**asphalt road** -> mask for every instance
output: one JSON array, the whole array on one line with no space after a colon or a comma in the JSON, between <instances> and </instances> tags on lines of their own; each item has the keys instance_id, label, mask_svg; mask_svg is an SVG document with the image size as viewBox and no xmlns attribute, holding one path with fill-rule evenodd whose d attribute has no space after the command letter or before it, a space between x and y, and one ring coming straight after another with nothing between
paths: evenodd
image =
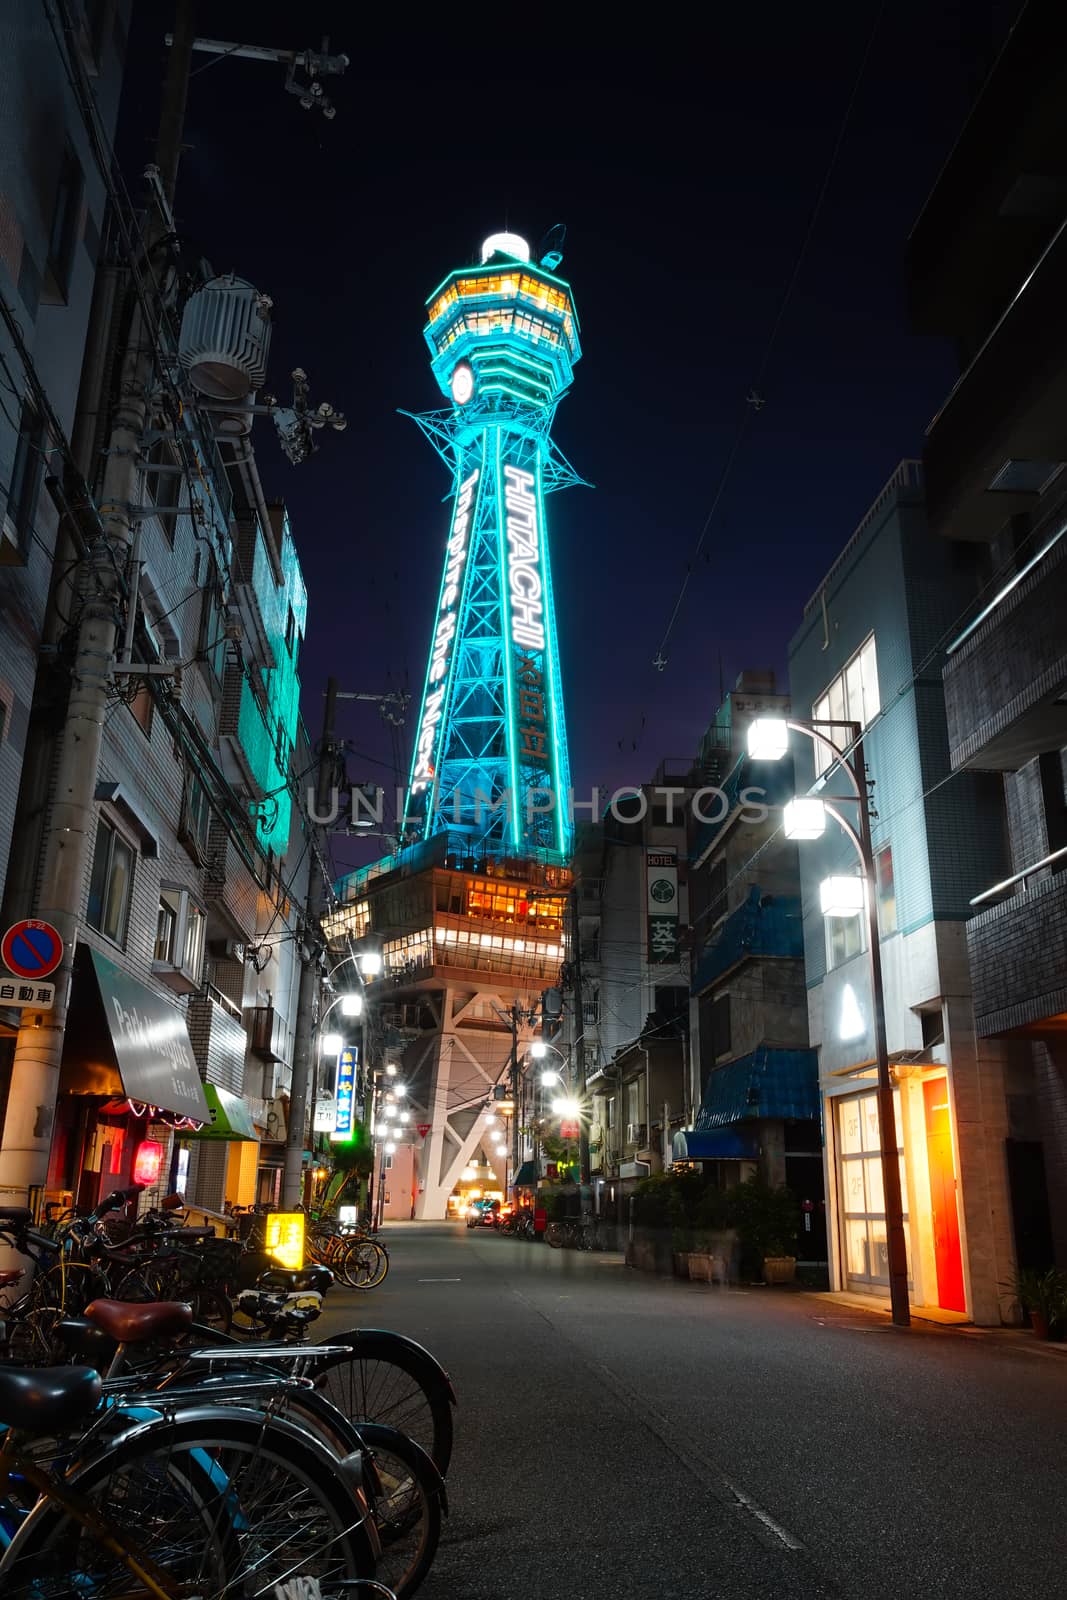
<instances>
[{"instance_id":1,"label":"asphalt road","mask_svg":"<svg viewBox=\"0 0 1067 1600\"><path fill-rule=\"evenodd\" d=\"M909 1332L816 1296L764 1289L740 1291L662 1280L626 1269L616 1257L578 1254L443 1224L389 1228L391 1274L370 1297L332 1291L320 1334L354 1323L396 1328L427 1344L450 1371L459 1397L448 1524L424 1600L607 1600L684 1595L728 1600L945 1596L960 1600L1067 1595L1067 1358L1034 1347L1031 1341L916 1327Z\"/></svg>"}]
</instances>

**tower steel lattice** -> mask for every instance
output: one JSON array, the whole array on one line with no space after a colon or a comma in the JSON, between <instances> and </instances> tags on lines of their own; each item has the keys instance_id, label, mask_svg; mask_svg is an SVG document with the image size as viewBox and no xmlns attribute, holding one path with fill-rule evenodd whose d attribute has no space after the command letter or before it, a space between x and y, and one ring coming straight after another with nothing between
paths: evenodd
<instances>
[{"instance_id":1,"label":"tower steel lattice","mask_svg":"<svg viewBox=\"0 0 1067 1600\"><path fill-rule=\"evenodd\" d=\"M409 843L445 831L473 855L567 857L571 834L568 815L569 765L544 497L555 490L584 483L550 437L556 410L581 355L577 317L569 285L542 264L533 263L525 241L509 233L487 239L481 265L453 271L430 296L425 333L435 377L451 405L412 416L451 472L451 516L412 763L403 833Z\"/></svg>"}]
</instances>

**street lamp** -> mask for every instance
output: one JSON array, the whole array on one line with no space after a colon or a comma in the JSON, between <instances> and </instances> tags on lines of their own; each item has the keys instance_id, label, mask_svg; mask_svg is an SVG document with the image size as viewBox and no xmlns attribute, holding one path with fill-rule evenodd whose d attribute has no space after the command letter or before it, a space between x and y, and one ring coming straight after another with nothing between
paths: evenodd
<instances>
[{"instance_id":1,"label":"street lamp","mask_svg":"<svg viewBox=\"0 0 1067 1600\"><path fill-rule=\"evenodd\" d=\"M344 1047L344 1041L341 1034L334 1032L326 1032L321 1037L321 1047L323 1056L338 1055Z\"/></svg>"},{"instance_id":2,"label":"street lamp","mask_svg":"<svg viewBox=\"0 0 1067 1600\"><path fill-rule=\"evenodd\" d=\"M375 950L365 950L359 954L357 961L362 975L366 978L373 978L379 975L382 970L383 962L381 953Z\"/></svg>"},{"instance_id":3,"label":"street lamp","mask_svg":"<svg viewBox=\"0 0 1067 1600\"><path fill-rule=\"evenodd\" d=\"M342 1015L351 1018L358 1018L362 1015L363 1007L363 996L358 993L345 993L340 998Z\"/></svg>"},{"instance_id":4,"label":"street lamp","mask_svg":"<svg viewBox=\"0 0 1067 1600\"><path fill-rule=\"evenodd\" d=\"M860 724L852 722L833 723L765 717L752 720L746 742L751 760L779 760L788 752L790 732L803 734L830 757L826 771L837 765L850 784L851 794L839 797L797 796L784 808L783 827L787 837L800 840L821 837L827 815L832 816L853 844L861 869L861 876L832 876L820 884L820 905L824 915L852 917L867 913L880 1131L880 1155L884 1193L891 1308L893 1324L910 1326L906 1249L897 1147L893 1083L890 1075L878 923L876 877L871 838L867 783ZM847 744L842 748L825 732L826 728L846 730ZM855 825L838 809L840 804L856 805L857 817Z\"/></svg>"},{"instance_id":5,"label":"street lamp","mask_svg":"<svg viewBox=\"0 0 1067 1600\"><path fill-rule=\"evenodd\" d=\"M543 1059L546 1054L549 1047L546 1041L542 1039L535 1039L530 1046L530 1053L533 1059L538 1060Z\"/></svg>"}]
</instances>

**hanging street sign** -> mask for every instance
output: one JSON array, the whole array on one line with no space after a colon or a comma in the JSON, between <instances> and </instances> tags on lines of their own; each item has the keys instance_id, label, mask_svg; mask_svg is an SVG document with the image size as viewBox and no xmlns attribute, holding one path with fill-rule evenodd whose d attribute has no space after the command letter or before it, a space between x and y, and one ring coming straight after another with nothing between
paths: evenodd
<instances>
[{"instance_id":1,"label":"hanging street sign","mask_svg":"<svg viewBox=\"0 0 1067 1600\"><path fill-rule=\"evenodd\" d=\"M428 1134L432 1124L416 1124L417 1131L420 1138L425 1138Z\"/></svg>"},{"instance_id":2,"label":"hanging street sign","mask_svg":"<svg viewBox=\"0 0 1067 1600\"><path fill-rule=\"evenodd\" d=\"M10 926L0 942L0 959L15 977L34 980L47 978L61 965L64 949L63 940L57 929L45 922L32 919L23 919Z\"/></svg>"},{"instance_id":3,"label":"hanging street sign","mask_svg":"<svg viewBox=\"0 0 1067 1600\"><path fill-rule=\"evenodd\" d=\"M325 1096L316 1100L314 1108L313 1121L313 1131L329 1133L334 1132L336 1124L336 1106L332 1096Z\"/></svg>"},{"instance_id":4,"label":"hanging street sign","mask_svg":"<svg viewBox=\"0 0 1067 1600\"><path fill-rule=\"evenodd\" d=\"M351 1142L355 1131L355 1087L358 1053L355 1047L347 1047L341 1051L338 1060L334 1102L335 1106L335 1123L330 1135L335 1142Z\"/></svg>"},{"instance_id":5,"label":"hanging street sign","mask_svg":"<svg viewBox=\"0 0 1067 1600\"><path fill-rule=\"evenodd\" d=\"M0 974L0 1006L46 1010L52 1009L54 1003L55 985L51 983L27 983L5 980Z\"/></svg>"}]
</instances>

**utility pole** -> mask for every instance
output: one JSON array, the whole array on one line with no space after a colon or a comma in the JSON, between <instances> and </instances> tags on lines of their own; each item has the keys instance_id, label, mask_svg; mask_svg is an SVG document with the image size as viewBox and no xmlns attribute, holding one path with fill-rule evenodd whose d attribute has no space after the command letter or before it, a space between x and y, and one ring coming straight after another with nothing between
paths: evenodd
<instances>
[{"instance_id":1,"label":"utility pole","mask_svg":"<svg viewBox=\"0 0 1067 1600\"><path fill-rule=\"evenodd\" d=\"M137 517L138 466L154 373L154 343L141 306L135 308L121 371L120 394L110 438L99 513L104 535L90 548L84 605L71 672L71 688L59 745L54 804L44 836L42 887L33 914L54 924L64 940L64 958L55 976L55 1001L51 1012L24 1012L15 1048L0 1164L0 1196L26 1196L45 1183L69 1007L74 950L85 878L96 835L96 792L104 725L114 673L121 609L121 580ZM175 28L164 87L155 161L172 198L179 157L194 31L192 0L178 0ZM149 208L144 240L146 251L157 240L162 224L155 207Z\"/></svg>"},{"instance_id":2,"label":"utility pole","mask_svg":"<svg viewBox=\"0 0 1067 1600\"><path fill-rule=\"evenodd\" d=\"M320 979L322 949L321 922L325 885L321 852L316 846L316 826L309 822L311 850L298 997L285 1159L282 1188L282 1208L291 1211L302 1200L302 1176L305 1128L309 1087L313 1063L312 1050L313 1018ZM334 733L338 688L336 678L330 677L327 682L316 788L316 816L325 815L336 775Z\"/></svg>"},{"instance_id":3,"label":"utility pole","mask_svg":"<svg viewBox=\"0 0 1067 1600\"><path fill-rule=\"evenodd\" d=\"M584 1107L586 1087L584 1036L585 1015L582 967L581 936L578 906L578 886L576 881L572 881L569 899L571 910L573 947L574 952L575 1034L574 1050L576 1073L577 1097ZM579 1174L580 1184L588 1181L590 1169L589 1130L584 1116L579 1116Z\"/></svg>"}]
</instances>

